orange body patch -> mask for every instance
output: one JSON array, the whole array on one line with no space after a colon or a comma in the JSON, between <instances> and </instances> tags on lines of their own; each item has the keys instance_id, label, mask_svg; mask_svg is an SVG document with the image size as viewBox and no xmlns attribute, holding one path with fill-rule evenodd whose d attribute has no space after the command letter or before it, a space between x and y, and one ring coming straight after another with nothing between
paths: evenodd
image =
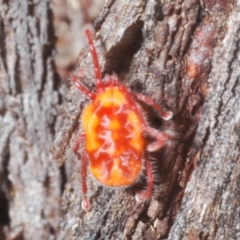
<instances>
[{"instance_id":1,"label":"orange body patch","mask_svg":"<svg viewBox=\"0 0 240 240\"><path fill-rule=\"evenodd\" d=\"M142 168L142 159L145 142L142 131L141 121L129 103L128 100L119 88L119 87L107 87L103 92L98 95L94 101L85 108L82 117L83 128L86 135L86 150L89 156L90 165L90 169L94 177L100 182L105 185L113 187L119 187L131 185L137 180Z\"/></svg>"}]
</instances>

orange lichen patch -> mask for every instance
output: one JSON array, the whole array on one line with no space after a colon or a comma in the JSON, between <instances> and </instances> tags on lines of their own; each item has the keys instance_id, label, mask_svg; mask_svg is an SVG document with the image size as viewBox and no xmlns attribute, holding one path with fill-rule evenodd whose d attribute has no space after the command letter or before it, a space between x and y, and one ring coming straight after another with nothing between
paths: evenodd
<instances>
[{"instance_id":1,"label":"orange lichen patch","mask_svg":"<svg viewBox=\"0 0 240 240\"><path fill-rule=\"evenodd\" d=\"M186 66L186 70L188 77L192 79L196 78L201 71L201 70L198 64L197 64L193 62L188 62L188 64Z\"/></svg>"},{"instance_id":2,"label":"orange lichen patch","mask_svg":"<svg viewBox=\"0 0 240 240\"><path fill-rule=\"evenodd\" d=\"M187 57L186 62L186 72L189 78L194 78L208 70L208 63L209 63L216 37L217 29L216 24L210 20L206 19L204 23L200 26L197 29L193 37L193 41L190 47L189 54Z\"/></svg>"},{"instance_id":3,"label":"orange lichen patch","mask_svg":"<svg viewBox=\"0 0 240 240\"><path fill-rule=\"evenodd\" d=\"M87 106L83 113L82 121L84 130L86 134L86 150L89 156L90 164L90 168L93 175L98 181L108 186L126 186L135 182L142 168L142 157L145 147L145 142L142 131L141 120L129 104L127 104L127 99L118 87L108 87L102 93L101 92L91 104Z\"/></svg>"},{"instance_id":4,"label":"orange lichen patch","mask_svg":"<svg viewBox=\"0 0 240 240\"><path fill-rule=\"evenodd\" d=\"M186 59L186 73L188 78L191 79L197 79L201 81L201 91L204 96L207 94L205 84L207 80L210 69L210 63L214 45L215 43L217 31L217 27L215 22L206 18L202 25L197 28L195 32L193 37L193 41L190 47L189 53Z\"/></svg>"}]
</instances>

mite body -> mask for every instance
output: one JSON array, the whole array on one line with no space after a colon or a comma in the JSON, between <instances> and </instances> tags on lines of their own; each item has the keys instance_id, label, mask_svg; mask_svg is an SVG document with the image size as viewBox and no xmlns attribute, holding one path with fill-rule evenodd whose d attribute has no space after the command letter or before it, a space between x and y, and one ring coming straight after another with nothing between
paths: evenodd
<instances>
[{"instance_id":1,"label":"mite body","mask_svg":"<svg viewBox=\"0 0 240 240\"><path fill-rule=\"evenodd\" d=\"M86 143L85 147L90 161L90 170L94 177L101 183L110 187L120 187L132 185L137 180L142 168L142 161L145 145L142 129L142 120L133 107L131 98L124 86L113 86L106 87L103 92L98 94L92 103L85 108L82 117L83 128L86 135Z\"/></svg>"},{"instance_id":2,"label":"mite body","mask_svg":"<svg viewBox=\"0 0 240 240\"><path fill-rule=\"evenodd\" d=\"M86 106L82 114L81 123L82 121L83 131L77 139L74 152L82 162L81 168L83 197L82 208L88 210L91 206L89 199L87 197L87 190L86 179L88 162L91 173L97 181L103 185L110 187L127 187L135 183L138 179L143 169L146 168L146 173L148 181L148 185L146 191L140 191L135 195L136 200L140 202L151 197L153 182L153 178L151 162L149 156L149 152L158 150L164 146L167 140L171 140L173 136L168 133L159 131L149 126L145 120L135 101L142 101L151 106L156 110L161 118L168 120L172 118L172 112L162 110L161 106L148 97L131 91L124 85L119 83L117 75L107 76L103 79L95 47L93 41L91 30L87 27L85 31L92 57L94 67L96 83L96 88L94 92L85 87L81 81L84 76L82 69L77 74L72 76L72 80L76 87L82 92L91 100L90 104ZM151 143L147 145L145 137L146 134L151 136L155 140ZM84 150L80 154L79 149L81 143L84 143Z\"/></svg>"}]
</instances>

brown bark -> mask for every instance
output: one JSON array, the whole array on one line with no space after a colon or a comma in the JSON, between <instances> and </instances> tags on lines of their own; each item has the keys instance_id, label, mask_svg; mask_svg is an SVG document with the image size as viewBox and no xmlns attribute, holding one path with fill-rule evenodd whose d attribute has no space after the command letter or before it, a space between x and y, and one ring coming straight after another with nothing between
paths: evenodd
<instances>
[{"instance_id":1,"label":"brown bark","mask_svg":"<svg viewBox=\"0 0 240 240\"><path fill-rule=\"evenodd\" d=\"M239 196L238 186L239 174L237 163L239 159L239 122L238 78L239 74L237 54L238 50L239 22L239 2L221 1L199 1L195 0L175 1L113 1L107 1L102 13L95 23L97 32L96 43L104 74L117 73L122 83L127 84L131 90L144 93L159 101L174 112L174 118L168 122L163 122L154 115L151 109L146 109L149 122L160 129L176 131L179 135L179 140L175 145L165 147L164 151L153 155L157 172L154 194L152 200L143 204L138 204L134 201L133 192L147 186L144 181L126 190L113 190L99 186L88 177L89 192L93 205L91 212L87 213L80 209L81 190L79 184L80 172L75 172L64 193L63 210L67 213L64 224L68 224L70 218L73 222L73 239L231 239L237 239L239 231L238 225L239 207L237 200ZM54 156L61 164L68 156L65 151L74 141L80 131L80 116L87 99L73 86L65 114L65 119L56 139L53 149ZM80 54L77 68L84 69L86 76L85 85L93 86L93 70L88 48L84 48ZM183 192L188 182L186 193ZM181 200L184 195L183 206Z\"/></svg>"},{"instance_id":2,"label":"brown bark","mask_svg":"<svg viewBox=\"0 0 240 240\"><path fill-rule=\"evenodd\" d=\"M152 155L156 173L154 192L151 201L137 205L134 199L134 192L146 188L146 181L143 175L138 183L127 189L109 189L99 185L88 176L89 195L92 202L91 212L86 212L81 209L80 165L73 153L74 142L81 130L80 115L88 101L75 87L71 87L63 111L58 111L60 88L54 74L52 55L53 46L51 13L48 0L44 0L31 4L21 0L12 2L2 1L0 5L1 26L0 85L1 89L0 108L0 150L1 154L0 171L0 225L8 226L9 238L16 239L114 239L217 239L240 239L239 215L239 130L239 51L240 1L220 0L179 0L174 1L138 0L133 1L117 0L108 0L94 25L96 30L96 43L103 74L117 73L121 83L126 84L132 90L143 93L160 102L164 107L173 111L175 117L168 122L160 120L151 108L143 104L145 115L152 126L163 131L170 130L176 132L180 138L175 143ZM55 129L57 129L52 149L53 157L60 163L71 165L73 159L77 165L71 169L72 174L63 194L61 230L58 229L61 191L61 174L49 154L49 149ZM87 46L80 52L77 67L83 69L86 76L85 84L94 90L94 80L92 63ZM63 122L59 124L58 120L63 114ZM65 235L71 229L72 237Z\"/></svg>"},{"instance_id":3,"label":"brown bark","mask_svg":"<svg viewBox=\"0 0 240 240\"><path fill-rule=\"evenodd\" d=\"M62 224L69 225L70 219L73 224L73 239L159 239L167 236L177 210L182 189L179 185L184 184L179 172L184 170L187 153L191 150L187 142L191 142L196 128L204 93L202 89L197 88L199 84L203 87L204 81L200 78L195 81L188 79L182 81L181 77L184 57L191 41L191 37L199 18L199 10L200 6L197 1L189 1L173 5L169 2L163 5L159 2L153 1L134 1L126 3L126 1L108 1L102 13L95 23L95 27L98 32L96 42L103 72L108 74L117 73L122 83L127 84L131 90L142 92L161 102L163 106L172 110L176 116L170 122L164 122L157 118L151 108L146 109L150 124L162 130L170 130L178 133L180 138L179 142L170 146L166 146L165 150L151 155L156 159L155 166L157 173L153 198L151 202L136 204L134 197L134 192L146 187L145 179L127 190L112 190L99 186L88 177L89 192L93 206L90 213L83 212L80 207L81 192L80 185L80 172L75 172L64 193L63 210L66 215ZM55 159L62 163L70 155L66 151L69 146L73 147L74 142L80 130L80 116L87 99L73 86L66 109L64 121L58 133L52 150ZM86 77L85 84L89 86L93 83L93 70L88 48L84 48L79 57L79 68L84 69Z\"/></svg>"},{"instance_id":4,"label":"brown bark","mask_svg":"<svg viewBox=\"0 0 240 240\"><path fill-rule=\"evenodd\" d=\"M240 227L239 223L240 211L239 196L240 198L240 108L240 72L239 67L240 63L239 54L240 45L239 41L240 31L240 1L236 1L234 6L229 5L230 12L224 16L218 14L215 23L218 29L222 28L218 33L217 40L211 60L211 71L208 78L207 92L207 97L203 107L200 122L194 142L195 146L194 155L195 155L196 167L186 188L180 210L169 235L168 239L216 239L220 240L231 239L240 239Z\"/></svg>"}]
</instances>

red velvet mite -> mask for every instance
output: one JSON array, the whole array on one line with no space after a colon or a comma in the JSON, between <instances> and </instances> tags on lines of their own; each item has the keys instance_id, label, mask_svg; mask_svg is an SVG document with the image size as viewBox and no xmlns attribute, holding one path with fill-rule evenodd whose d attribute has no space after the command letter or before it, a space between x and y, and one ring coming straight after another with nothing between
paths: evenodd
<instances>
[{"instance_id":1,"label":"red velvet mite","mask_svg":"<svg viewBox=\"0 0 240 240\"><path fill-rule=\"evenodd\" d=\"M136 102L141 101L151 106L157 111L159 116L165 120L171 119L173 114L169 111L165 111L154 101L148 97L131 91L124 85L118 82L118 78L114 73L111 77L107 75L103 80L96 49L93 42L92 32L88 26L85 31L94 67L96 87L95 91L89 90L81 81L84 76L83 71L79 70L78 74L72 76L72 80L75 86L89 98L90 102L83 111L81 119L83 130L76 142L74 152L82 162L81 169L83 198L82 203L82 208L88 210L91 206L89 199L87 197L87 186L86 182L87 170L88 164L91 173L96 180L103 185L109 187L127 187L135 183L138 179L143 169L146 168L146 172L148 184L147 189L139 192L135 194L136 201L140 202L151 197L153 182L152 166L150 161L149 152L155 151L163 147L167 140L171 139L171 136L165 132L161 132L149 126L143 116ZM148 135L156 140L148 145L144 135ZM85 146L83 152L79 154L80 142L85 142Z\"/></svg>"}]
</instances>

